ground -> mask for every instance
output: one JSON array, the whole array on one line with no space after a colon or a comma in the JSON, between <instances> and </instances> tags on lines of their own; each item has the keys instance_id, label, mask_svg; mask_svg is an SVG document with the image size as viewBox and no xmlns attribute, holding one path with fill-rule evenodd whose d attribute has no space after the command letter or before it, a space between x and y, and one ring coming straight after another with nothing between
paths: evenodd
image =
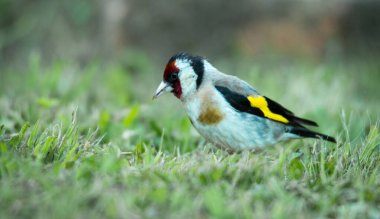
<instances>
[{"instance_id":1,"label":"ground","mask_svg":"<svg viewBox=\"0 0 380 219\"><path fill-rule=\"evenodd\" d=\"M28 64L4 68L0 74L0 218L380 218L380 133L378 103L379 64L370 60L355 61L311 62L306 60L279 62L275 65L245 60L235 61L221 60L214 65L227 72L239 72L239 76L246 80L267 96L281 103L300 116L317 121L320 127L315 130L337 137L338 144L334 144L312 139L284 142L257 152L246 152L231 154L207 144L194 130L175 97L167 94L156 101L150 100L160 80L163 66L158 67L148 61L138 61L132 70L120 64L105 64L95 61L82 65L72 62L57 61L52 64L43 64L38 55L32 55Z\"/></svg>"}]
</instances>

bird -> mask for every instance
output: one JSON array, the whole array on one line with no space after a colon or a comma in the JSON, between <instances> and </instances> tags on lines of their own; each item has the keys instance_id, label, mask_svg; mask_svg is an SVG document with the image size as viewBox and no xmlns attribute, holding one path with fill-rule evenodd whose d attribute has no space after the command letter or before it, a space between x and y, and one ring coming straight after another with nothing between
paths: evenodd
<instances>
[{"instance_id":1,"label":"bird","mask_svg":"<svg viewBox=\"0 0 380 219\"><path fill-rule=\"evenodd\" d=\"M165 93L173 93L175 97L180 100L193 126L198 132L202 136L209 142L219 148L229 151L237 151L261 149L279 142L295 139L308 138L321 139L330 142L336 143L335 138L324 134L313 131L305 126L318 126L316 122L306 119L297 116L292 112L273 100L261 94L253 87L245 81L235 76L223 73L216 68L205 58L187 53L182 52L174 55L170 58L164 70L162 82L159 85L153 97L154 100Z\"/></svg>"}]
</instances>

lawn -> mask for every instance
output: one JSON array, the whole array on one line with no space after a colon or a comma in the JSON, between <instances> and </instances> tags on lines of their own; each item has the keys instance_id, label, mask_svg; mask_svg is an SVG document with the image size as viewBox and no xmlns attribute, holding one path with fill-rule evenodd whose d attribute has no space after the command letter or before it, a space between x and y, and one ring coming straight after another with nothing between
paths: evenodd
<instances>
[{"instance_id":1,"label":"lawn","mask_svg":"<svg viewBox=\"0 0 380 219\"><path fill-rule=\"evenodd\" d=\"M284 142L257 152L245 152L233 154L217 149L203 140L191 126L178 101L171 95L166 95L155 101L150 100L160 80L164 66L158 66L148 59L136 58L126 64L114 63L104 64L98 60L85 64L67 61L56 61L51 64L43 63L38 55L32 55L25 65L9 66L1 69L0 78L0 218L346 218L380 218L380 126L379 99L380 65L373 60L345 61L337 60L318 63L303 60L299 62L289 60L272 63L239 59L214 61L216 67L227 72L240 72L239 76L248 81L266 95L281 103L299 115L317 121L321 127L315 130L337 137L338 144L333 144L311 139Z\"/></svg>"}]
</instances>

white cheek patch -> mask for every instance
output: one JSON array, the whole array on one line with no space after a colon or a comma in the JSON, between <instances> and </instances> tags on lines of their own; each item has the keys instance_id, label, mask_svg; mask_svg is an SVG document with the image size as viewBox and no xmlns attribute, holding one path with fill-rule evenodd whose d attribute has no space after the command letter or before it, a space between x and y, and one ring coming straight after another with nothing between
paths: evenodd
<instances>
[{"instance_id":1,"label":"white cheek patch","mask_svg":"<svg viewBox=\"0 0 380 219\"><path fill-rule=\"evenodd\" d=\"M195 93L197 89L196 82L198 76L194 71L193 67L190 65L189 60L177 60L176 63L175 63L178 69L181 69L178 75L181 86L182 92L182 98L185 99L191 96Z\"/></svg>"},{"instance_id":2,"label":"white cheek patch","mask_svg":"<svg viewBox=\"0 0 380 219\"><path fill-rule=\"evenodd\" d=\"M197 76L191 69L192 68L189 68L184 70L180 73L179 77L181 81L192 80L196 80Z\"/></svg>"},{"instance_id":3,"label":"white cheek patch","mask_svg":"<svg viewBox=\"0 0 380 219\"><path fill-rule=\"evenodd\" d=\"M196 92L196 82L197 76L190 67L181 71L180 75L179 73L180 84L181 82L182 94L185 98L186 97Z\"/></svg>"}]
</instances>

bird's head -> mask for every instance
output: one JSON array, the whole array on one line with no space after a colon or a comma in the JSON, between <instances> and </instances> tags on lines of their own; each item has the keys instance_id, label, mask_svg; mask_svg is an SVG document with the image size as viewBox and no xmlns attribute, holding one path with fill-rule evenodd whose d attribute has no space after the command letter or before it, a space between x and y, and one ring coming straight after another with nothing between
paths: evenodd
<instances>
[{"instance_id":1,"label":"bird's head","mask_svg":"<svg viewBox=\"0 0 380 219\"><path fill-rule=\"evenodd\" d=\"M185 53L178 53L170 58L165 68L163 76L163 80L157 89L155 94L153 98L156 98L165 92L172 92L177 98L181 99L195 93L198 88L201 84L203 79L204 71L204 65L205 59L199 56L193 56L189 54Z\"/></svg>"}]
</instances>

